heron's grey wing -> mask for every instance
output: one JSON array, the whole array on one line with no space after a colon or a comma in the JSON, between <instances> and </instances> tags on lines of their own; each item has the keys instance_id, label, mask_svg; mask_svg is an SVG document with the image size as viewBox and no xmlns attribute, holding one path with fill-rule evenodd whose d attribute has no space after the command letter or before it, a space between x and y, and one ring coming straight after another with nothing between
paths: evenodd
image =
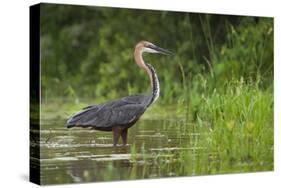
<instances>
[{"instance_id":1,"label":"heron's grey wing","mask_svg":"<svg viewBox=\"0 0 281 188\"><path fill-rule=\"evenodd\" d=\"M96 112L93 112L90 110L83 114L83 116L77 124L82 126L89 127L89 126L102 130L112 130L110 129L114 126L120 125L119 126L132 124L133 123L144 113L145 109L142 105L136 104L130 104L124 103L120 105L106 106L100 110Z\"/></svg>"},{"instance_id":2,"label":"heron's grey wing","mask_svg":"<svg viewBox=\"0 0 281 188\"><path fill-rule=\"evenodd\" d=\"M76 113L69 117L66 123L67 128L72 127L76 125L82 125L82 123L86 120L84 119L90 115L90 114L94 114L98 112L101 108L102 110L103 105L91 105L93 106L88 106L84 108L80 111Z\"/></svg>"},{"instance_id":3,"label":"heron's grey wing","mask_svg":"<svg viewBox=\"0 0 281 188\"><path fill-rule=\"evenodd\" d=\"M83 109L79 112L70 117L67 123L67 127L79 126L86 127L93 127L97 129L104 130L111 130L112 126L119 125L127 125L135 122L145 111L146 107L141 101L140 97L134 97L128 96L131 98L125 97L120 100L116 100L99 105L90 106Z\"/></svg>"},{"instance_id":4,"label":"heron's grey wing","mask_svg":"<svg viewBox=\"0 0 281 188\"><path fill-rule=\"evenodd\" d=\"M107 122L109 126L120 125L128 125L134 122L139 119L142 114L144 113L146 108L141 104L126 104L112 109L111 112L110 120Z\"/></svg>"}]
</instances>

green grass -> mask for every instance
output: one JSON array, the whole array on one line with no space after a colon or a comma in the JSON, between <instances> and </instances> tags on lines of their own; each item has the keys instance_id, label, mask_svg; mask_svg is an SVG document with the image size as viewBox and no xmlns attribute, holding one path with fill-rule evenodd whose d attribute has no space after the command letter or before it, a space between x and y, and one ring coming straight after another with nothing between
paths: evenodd
<instances>
[{"instance_id":1,"label":"green grass","mask_svg":"<svg viewBox=\"0 0 281 188\"><path fill-rule=\"evenodd\" d=\"M202 105L198 108L197 119L196 118L198 129L205 129L208 134L200 142L200 144L206 146L209 151L208 153L214 153L217 160L220 161L220 167L218 172L248 171L269 170L273 168L273 100L272 89L262 91L255 86L244 84L242 79L239 83L230 83L223 93L220 93L215 90L208 96L202 98ZM243 169L243 164L247 168ZM200 164L198 164L203 167L205 165ZM213 169L215 173L217 171ZM238 164L242 166L237 166Z\"/></svg>"},{"instance_id":2,"label":"green grass","mask_svg":"<svg viewBox=\"0 0 281 188\"><path fill-rule=\"evenodd\" d=\"M186 123L185 128L177 132L179 137L185 130L185 134L196 133L202 133L199 138L195 136L190 138L186 143L186 147L197 148L205 148L194 151L181 151L175 154L179 159L178 168L176 168L177 175L193 175L240 172L261 171L273 170L273 141L274 137L273 110L273 90L271 86L266 89L260 89L257 83L246 83L242 78L238 81L232 81L226 84L223 88L213 89L213 91L204 93L196 93L197 87L193 87L189 92L184 95L177 106L178 110L178 115L185 115ZM168 167L165 163L160 165L164 172ZM202 79L203 86L206 80ZM209 90L205 87L205 91Z\"/></svg>"}]
</instances>

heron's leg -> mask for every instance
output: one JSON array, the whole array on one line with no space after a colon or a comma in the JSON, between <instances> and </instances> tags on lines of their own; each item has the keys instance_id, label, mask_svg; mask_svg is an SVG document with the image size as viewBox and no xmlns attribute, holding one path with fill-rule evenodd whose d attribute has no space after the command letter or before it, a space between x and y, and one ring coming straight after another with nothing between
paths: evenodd
<instances>
[{"instance_id":1,"label":"heron's leg","mask_svg":"<svg viewBox=\"0 0 281 188\"><path fill-rule=\"evenodd\" d=\"M113 134L113 145L116 146L118 142L120 135L121 132L120 128L116 127L114 127L112 128Z\"/></svg>"},{"instance_id":2,"label":"heron's leg","mask_svg":"<svg viewBox=\"0 0 281 188\"><path fill-rule=\"evenodd\" d=\"M121 133L122 141L123 141L123 145L126 145L127 143L127 136L128 128L124 129L123 129Z\"/></svg>"}]
</instances>

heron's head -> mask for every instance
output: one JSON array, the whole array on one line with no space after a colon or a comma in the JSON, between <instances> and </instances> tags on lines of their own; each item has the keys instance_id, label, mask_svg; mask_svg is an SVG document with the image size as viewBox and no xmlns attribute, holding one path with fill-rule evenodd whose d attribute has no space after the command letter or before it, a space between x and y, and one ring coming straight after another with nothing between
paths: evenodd
<instances>
[{"instance_id":1,"label":"heron's head","mask_svg":"<svg viewBox=\"0 0 281 188\"><path fill-rule=\"evenodd\" d=\"M158 53L166 55L172 55L173 53L168 50L161 48L150 42L146 41L142 41L140 42L136 45L135 50L138 50L142 52L153 53Z\"/></svg>"}]
</instances>

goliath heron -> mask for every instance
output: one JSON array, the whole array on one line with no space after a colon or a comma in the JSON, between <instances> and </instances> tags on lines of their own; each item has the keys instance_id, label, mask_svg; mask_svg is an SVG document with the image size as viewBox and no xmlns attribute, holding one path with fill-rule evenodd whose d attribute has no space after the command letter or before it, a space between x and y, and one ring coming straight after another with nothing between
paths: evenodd
<instances>
[{"instance_id":1,"label":"goliath heron","mask_svg":"<svg viewBox=\"0 0 281 188\"><path fill-rule=\"evenodd\" d=\"M152 103L156 101L159 95L160 90L159 83L156 72L152 65L144 62L142 55L144 52L151 53L159 53L167 55L172 54L170 51L161 48L149 42L145 41L140 41L135 47L134 53L134 57L136 64L147 72L150 78L151 85L152 89L150 95L137 94L125 97L115 100L107 102L97 105L92 105L84 108L80 111L76 113L69 118L66 123L66 128L77 127L84 127L82 128L90 127L97 130L106 131L113 131L113 145L116 146L121 135L124 146L127 144L127 136L128 128L134 125L145 111Z\"/></svg>"}]
</instances>

